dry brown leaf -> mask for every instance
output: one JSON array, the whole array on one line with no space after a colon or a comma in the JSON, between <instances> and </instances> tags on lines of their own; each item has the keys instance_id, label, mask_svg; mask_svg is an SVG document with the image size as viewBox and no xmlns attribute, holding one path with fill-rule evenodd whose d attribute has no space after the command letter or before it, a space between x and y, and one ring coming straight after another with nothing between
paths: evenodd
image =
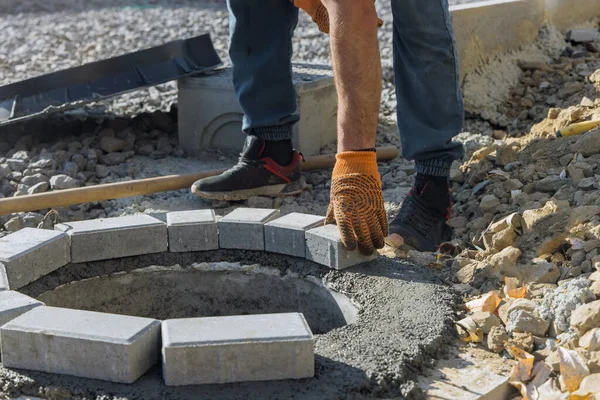
<instances>
[{"instance_id":1,"label":"dry brown leaf","mask_svg":"<svg viewBox=\"0 0 600 400\"><path fill-rule=\"evenodd\" d=\"M527 382L532 376L534 366L535 358L534 356L519 348L511 345L509 349L511 354L518 362L517 366L518 368L518 377L521 382Z\"/></svg>"},{"instance_id":2,"label":"dry brown leaf","mask_svg":"<svg viewBox=\"0 0 600 400\"><path fill-rule=\"evenodd\" d=\"M579 387L583 379L590 374L590 372L587 366L577 351L566 349L562 347L558 347L558 351L560 359L560 377L559 379L562 390L570 393L575 392Z\"/></svg>"},{"instance_id":3,"label":"dry brown leaf","mask_svg":"<svg viewBox=\"0 0 600 400\"><path fill-rule=\"evenodd\" d=\"M553 371L551 367L547 365L544 361L540 361L535 364L532 373L533 378L531 382L535 387L539 387L543 385L549 378Z\"/></svg>"},{"instance_id":4,"label":"dry brown leaf","mask_svg":"<svg viewBox=\"0 0 600 400\"><path fill-rule=\"evenodd\" d=\"M574 392L572 394L569 399L578 400L586 400L594 394L600 393L600 373L590 375L586 376L581 382L579 388Z\"/></svg>"},{"instance_id":5,"label":"dry brown leaf","mask_svg":"<svg viewBox=\"0 0 600 400\"><path fill-rule=\"evenodd\" d=\"M469 317L467 317L455 323L457 326L466 332L466 335L461 335L462 340L468 343L479 343L483 342L483 332L481 328L479 328L473 319Z\"/></svg>"},{"instance_id":6,"label":"dry brown leaf","mask_svg":"<svg viewBox=\"0 0 600 400\"><path fill-rule=\"evenodd\" d=\"M537 388L539 396L539 400L567 400L569 395L566 393L562 393L560 389L558 384L557 379L550 379L544 384L538 388Z\"/></svg>"},{"instance_id":7,"label":"dry brown leaf","mask_svg":"<svg viewBox=\"0 0 600 400\"><path fill-rule=\"evenodd\" d=\"M505 282L504 293L506 297L513 298L523 298L527 295L527 290L526 286L519 287L519 281L515 278L505 277Z\"/></svg>"},{"instance_id":8,"label":"dry brown leaf","mask_svg":"<svg viewBox=\"0 0 600 400\"><path fill-rule=\"evenodd\" d=\"M500 304L501 300L495 292L489 292L484 295L478 299L473 300L466 303L465 305L468 311L473 312L481 311L494 313Z\"/></svg>"}]
</instances>

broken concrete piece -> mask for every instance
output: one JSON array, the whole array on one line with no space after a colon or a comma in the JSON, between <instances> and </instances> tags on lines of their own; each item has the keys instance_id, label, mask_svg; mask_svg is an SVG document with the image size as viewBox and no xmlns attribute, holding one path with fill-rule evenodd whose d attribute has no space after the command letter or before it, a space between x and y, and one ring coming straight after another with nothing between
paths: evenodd
<instances>
[{"instance_id":1,"label":"broken concrete piece","mask_svg":"<svg viewBox=\"0 0 600 400\"><path fill-rule=\"evenodd\" d=\"M534 312L530 312L523 310L517 310L509 313L508 317L509 321L506 327L508 332L512 332L523 333L528 332L536 336L545 336L550 326L550 323L540 317Z\"/></svg>"},{"instance_id":2,"label":"broken concrete piece","mask_svg":"<svg viewBox=\"0 0 600 400\"><path fill-rule=\"evenodd\" d=\"M343 246L338 226L331 224L306 231L306 259L326 266L330 268L339 270L370 261L377 258L377 252L370 256L364 256L357 250L350 252Z\"/></svg>"},{"instance_id":3,"label":"broken concrete piece","mask_svg":"<svg viewBox=\"0 0 600 400\"><path fill-rule=\"evenodd\" d=\"M489 333L493 327L501 327L502 323L500 319L495 315L493 313L489 312L478 311L471 314L470 316L473 320L482 330L484 334L489 334Z\"/></svg>"},{"instance_id":4,"label":"broken concrete piece","mask_svg":"<svg viewBox=\"0 0 600 400\"><path fill-rule=\"evenodd\" d=\"M202 251L217 250L219 246L217 221L213 210L189 210L191 211L171 212L167 214L168 239L170 252L179 252Z\"/></svg>"},{"instance_id":5,"label":"broken concrete piece","mask_svg":"<svg viewBox=\"0 0 600 400\"><path fill-rule=\"evenodd\" d=\"M487 343L488 348L492 351L496 353L500 353L505 349L505 344L509 339L510 337L502 326L493 326L490 330L488 334Z\"/></svg>"},{"instance_id":6,"label":"broken concrete piece","mask_svg":"<svg viewBox=\"0 0 600 400\"><path fill-rule=\"evenodd\" d=\"M221 248L230 249L259 250L264 251L265 247L264 224L278 217L280 213L279 210L246 208L238 208L221 219L218 224L219 230L219 243Z\"/></svg>"},{"instance_id":7,"label":"broken concrete piece","mask_svg":"<svg viewBox=\"0 0 600 400\"><path fill-rule=\"evenodd\" d=\"M500 202L496 196L492 195L484 195L486 196L482 196L480 203L480 209L484 212L493 210L500 205Z\"/></svg>"},{"instance_id":8,"label":"broken concrete piece","mask_svg":"<svg viewBox=\"0 0 600 400\"><path fill-rule=\"evenodd\" d=\"M592 217L600 214L600 206L592 205L586 206L581 206L573 208L570 213L569 218L569 226L575 226L590 220Z\"/></svg>"},{"instance_id":9,"label":"broken concrete piece","mask_svg":"<svg viewBox=\"0 0 600 400\"><path fill-rule=\"evenodd\" d=\"M508 324L510 312L511 313L514 311L522 310L534 313L537 307L537 303L531 300L523 298L518 299L505 299L498 308L498 315L505 325Z\"/></svg>"},{"instance_id":10,"label":"broken concrete piece","mask_svg":"<svg viewBox=\"0 0 600 400\"><path fill-rule=\"evenodd\" d=\"M544 178L536 183L536 190L542 192L553 193L557 191L564 185L569 182L559 176L550 175Z\"/></svg>"},{"instance_id":11,"label":"broken concrete piece","mask_svg":"<svg viewBox=\"0 0 600 400\"><path fill-rule=\"evenodd\" d=\"M570 322L571 326L582 334L588 331L589 329L600 326L600 300L597 300L578 307L571 315Z\"/></svg>"},{"instance_id":12,"label":"broken concrete piece","mask_svg":"<svg viewBox=\"0 0 600 400\"><path fill-rule=\"evenodd\" d=\"M553 284L557 283L560 278L561 274L560 269L554 264L549 262L545 262L535 263L527 267L527 271L524 280L529 283L546 283Z\"/></svg>"},{"instance_id":13,"label":"broken concrete piece","mask_svg":"<svg viewBox=\"0 0 600 400\"><path fill-rule=\"evenodd\" d=\"M30 228L24 228L14 233L0 238L0 262L4 265L9 286L13 289L18 289L67 264L70 260L70 239L66 234L49 230Z\"/></svg>"},{"instance_id":14,"label":"broken concrete piece","mask_svg":"<svg viewBox=\"0 0 600 400\"><path fill-rule=\"evenodd\" d=\"M579 346L591 352L600 350L600 328L593 328L584 334L579 340Z\"/></svg>"},{"instance_id":15,"label":"broken concrete piece","mask_svg":"<svg viewBox=\"0 0 600 400\"><path fill-rule=\"evenodd\" d=\"M571 146L571 151L579 153L585 157L589 157L596 154L600 153L600 129L596 129L591 131L580 136L576 142Z\"/></svg>"},{"instance_id":16,"label":"broken concrete piece","mask_svg":"<svg viewBox=\"0 0 600 400\"><path fill-rule=\"evenodd\" d=\"M585 27L583 28L578 28L570 30L567 34L567 40L572 41L570 42L578 43L593 42L600 39L600 32L595 28L591 28Z\"/></svg>"},{"instance_id":17,"label":"broken concrete piece","mask_svg":"<svg viewBox=\"0 0 600 400\"><path fill-rule=\"evenodd\" d=\"M235 382L309 378L314 376L314 339L311 331L302 314L298 313L288 313L202 318L178 319L164 321L162 325L162 342L163 378L167 386L206 384Z\"/></svg>"},{"instance_id":18,"label":"broken concrete piece","mask_svg":"<svg viewBox=\"0 0 600 400\"><path fill-rule=\"evenodd\" d=\"M2 336L2 362L5 367L23 369L124 383L133 383L158 361L160 321L146 318L42 306L23 314L0 328Z\"/></svg>"},{"instance_id":19,"label":"broken concrete piece","mask_svg":"<svg viewBox=\"0 0 600 400\"><path fill-rule=\"evenodd\" d=\"M283 254L304 258L306 257L306 250L305 231L315 228L324 224L325 217L298 213L292 213L272 221L265 224L264 233L265 231L265 251Z\"/></svg>"},{"instance_id":20,"label":"broken concrete piece","mask_svg":"<svg viewBox=\"0 0 600 400\"><path fill-rule=\"evenodd\" d=\"M129 216L73 222L55 225L55 229L67 233L71 239L71 263L77 263L110 259L168 251L168 242L167 225L161 221L148 215L142 214Z\"/></svg>"},{"instance_id":21,"label":"broken concrete piece","mask_svg":"<svg viewBox=\"0 0 600 400\"><path fill-rule=\"evenodd\" d=\"M500 252L494 255L490 258L488 262L492 266L494 273L500 276L518 276L519 272L517 269L516 263L522 253L518 248L512 247L507 247Z\"/></svg>"}]
</instances>

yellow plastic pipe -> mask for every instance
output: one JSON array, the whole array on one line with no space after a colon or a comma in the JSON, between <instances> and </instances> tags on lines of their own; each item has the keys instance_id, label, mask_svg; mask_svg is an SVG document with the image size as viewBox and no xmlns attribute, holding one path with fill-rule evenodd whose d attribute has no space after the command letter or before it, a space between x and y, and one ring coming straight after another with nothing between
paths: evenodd
<instances>
[{"instance_id":1,"label":"yellow plastic pipe","mask_svg":"<svg viewBox=\"0 0 600 400\"><path fill-rule=\"evenodd\" d=\"M556 132L556 137L568 137L577 135L582 134L591 130L599 126L600 126L600 120L595 120L591 121L587 121L574 124L570 125L563 129Z\"/></svg>"}]
</instances>

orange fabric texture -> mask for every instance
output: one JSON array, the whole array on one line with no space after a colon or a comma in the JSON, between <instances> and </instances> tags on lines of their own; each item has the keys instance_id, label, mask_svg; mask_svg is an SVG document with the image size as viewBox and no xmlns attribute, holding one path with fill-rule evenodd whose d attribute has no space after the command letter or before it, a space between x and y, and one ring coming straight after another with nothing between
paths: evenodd
<instances>
[{"instance_id":1,"label":"orange fabric texture","mask_svg":"<svg viewBox=\"0 0 600 400\"><path fill-rule=\"evenodd\" d=\"M320 31L324 33L329 34L329 22L328 11L323 5L320 0L294 0L294 5L299 8L303 10L312 17L312 19L317 25ZM378 25L379 27L383 25L383 21L378 18Z\"/></svg>"},{"instance_id":2,"label":"orange fabric texture","mask_svg":"<svg viewBox=\"0 0 600 400\"><path fill-rule=\"evenodd\" d=\"M384 248L384 239L388 233L388 225L382 193L381 179L377 167L376 153L372 152L343 152L336 155L336 164L332 175L331 198L326 219L326 224L333 224L337 223L344 246L351 251L358 247L359 251L366 255L370 255L377 249Z\"/></svg>"}]
</instances>

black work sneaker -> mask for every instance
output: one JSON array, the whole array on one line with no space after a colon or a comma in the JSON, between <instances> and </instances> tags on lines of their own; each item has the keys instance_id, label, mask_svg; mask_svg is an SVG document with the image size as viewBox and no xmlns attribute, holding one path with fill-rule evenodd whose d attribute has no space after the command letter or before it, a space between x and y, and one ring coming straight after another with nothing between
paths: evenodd
<instances>
[{"instance_id":1,"label":"black work sneaker","mask_svg":"<svg viewBox=\"0 0 600 400\"><path fill-rule=\"evenodd\" d=\"M199 180L192 185L191 191L202 198L215 200L236 201L245 200L253 196L259 196L278 197L298 194L302 192L305 186L301 173L300 164L301 154L295 150L291 162L288 166L281 166L268 157L261 157L264 150L265 140L252 136L248 136L237 164L220 175Z\"/></svg>"},{"instance_id":2,"label":"black work sneaker","mask_svg":"<svg viewBox=\"0 0 600 400\"><path fill-rule=\"evenodd\" d=\"M452 230L446 223L450 217L452 205L449 186L446 181L438 181L428 181L415 185L411 190L403 203L399 215L389 224L389 235L387 240L388 244L394 243L393 234L399 235L403 239L404 243L420 251L435 252L442 242L452 240Z\"/></svg>"}]
</instances>

